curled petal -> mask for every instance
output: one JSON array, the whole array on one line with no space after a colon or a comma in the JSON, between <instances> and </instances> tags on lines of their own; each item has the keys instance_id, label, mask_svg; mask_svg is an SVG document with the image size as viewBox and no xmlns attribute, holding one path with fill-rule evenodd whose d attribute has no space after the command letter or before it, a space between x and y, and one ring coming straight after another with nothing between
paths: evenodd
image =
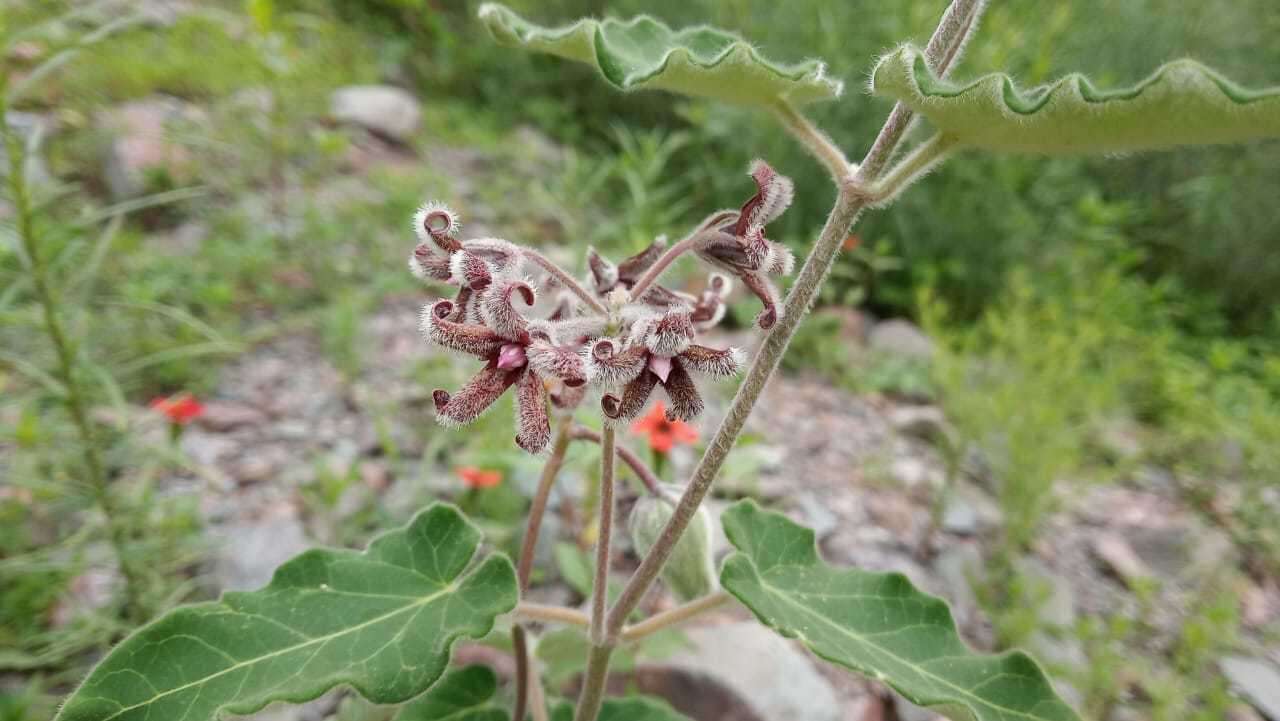
<instances>
[{"instance_id":1,"label":"curled petal","mask_svg":"<svg viewBox=\"0 0 1280 721\"><path fill-rule=\"evenodd\" d=\"M709 375L720 377L725 377L737 374L745 363L745 352L741 349L732 347L724 350L720 350L694 344L689 346L678 358L680 362L685 368Z\"/></svg>"},{"instance_id":2,"label":"curled petal","mask_svg":"<svg viewBox=\"0 0 1280 721\"><path fill-rule=\"evenodd\" d=\"M570 348L555 346L548 341L535 339L526 347L526 353L530 367L544 377L557 379L570 387L579 387L585 384L587 376L587 368L582 355Z\"/></svg>"},{"instance_id":3,"label":"curled petal","mask_svg":"<svg viewBox=\"0 0 1280 721\"><path fill-rule=\"evenodd\" d=\"M667 409L666 415L667 419L672 421L677 420L690 421L699 415L705 406L696 387L679 358L673 361L672 368L667 380L662 384L671 402L671 407Z\"/></svg>"},{"instance_id":4,"label":"curled petal","mask_svg":"<svg viewBox=\"0 0 1280 721\"><path fill-rule=\"evenodd\" d=\"M649 323L643 341L648 349L657 356L672 356L677 355L687 348L692 341L694 332L690 313L682 311L672 311Z\"/></svg>"},{"instance_id":5,"label":"curled petal","mask_svg":"<svg viewBox=\"0 0 1280 721\"><path fill-rule=\"evenodd\" d=\"M640 278L643 273L659 259L668 246L668 238L664 235L658 235L651 244L638 253L622 261L617 268L617 274L620 281L629 288Z\"/></svg>"},{"instance_id":6,"label":"curled petal","mask_svg":"<svg viewBox=\"0 0 1280 721\"><path fill-rule=\"evenodd\" d=\"M746 271L755 270L746 246L736 235L717 229L711 229L698 233L695 253L702 259L711 264L737 274Z\"/></svg>"},{"instance_id":7,"label":"curled petal","mask_svg":"<svg viewBox=\"0 0 1280 721\"><path fill-rule=\"evenodd\" d=\"M643 410L654 388L658 382L658 378L653 373L645 371L625 385L621 398L607 394L602 399L602 409L607 417L616 420L627 420L639 416Z\"/></svg>"},{"instance_id":8,"label":"curled petal","mask_svg":"<svg viewBox=\"0 0 1280 721\"><path fill-rule=\"evenodd\" d=\"M503 337L514 340L521 339L527 330L528 324L522 314L516 309L514 302L517 296L526 307L532 306L536 300L534 289L530 284L522 280L505 278L492 282L480 296L479 309L481 318L485 325Z\"/></svg>"},{"instance_id":9,"label":"curled petal","mask_svg":"<svg viewBox=\"0 0 1280 721\"><path fill-rule=\"evenodd\" d=\"M443 390L434 390L433 397L438 421L446 425L460 425L472 422L486 410L523 374L527 374L524 370L510 371L502 370L491 364L485 367L455 394L451 395Z\"/></svg>"},{"instance_id":10,"label":"curled petal","mask_svg":"<svg viewBox=\"0 0 1280 721\"><path fill-rule=\"evenodd\" d=\"M732 287L732 283L728 276L717 273L712 273L708 280L707 286L698 297L691 314L691 319L695 324L695 328L700 330L712 327L718 324L726 314L727 308L724 301Z\"/></svg>"},{"instance_id":11,"label":"curled petal","mask_svg":"<svg viewBox=\"0 0 1280 721\"><path fill-rule=\"evenodd\" d=\"M780 243L772 241L766 241L768 250L762 266L765 273L773 275L790 275L794 269L795 259L793 254L788 247Z\"/></svg>"},{"instance_id":12,"label":"curled petal","mask_svg":"<svg viewBox=\"0 0 1280 721\"><path fill-rule=\"evenodd\" d=\"M548 393L541 379L535 373L527 371L520 375L517 386L516 409L517 434L515 439L518 446L529 453L539 453L546 447L551 435L550 423L547 408Z\"/></svg>"},{"instance_id":13,"label":"curled petal","mask_svg":"<svg viewBox=\"0 0 1280 721\"><path fill-rule=\"evenodd\" d=\"M643 296L639 299L640 303L661 308L668 308L687 305L690 299L683 295L658 284L650 286Z\"/></svg>"},{"instance_id":14,"label":"curled petal","mask_svg":"<svg viewBox=\"0 0 1280 721\"><path fill-rule=\"evenodd\" d=\"M566 410L571 410L577 408L585 398L587 391L587 385L571 387L559 382L550 393L550 397L552 402L555 407Z\"/></svg>"},{"instance_id":15,"label":"curled petal","mask_svg":"<svg viewBox=\"0 0 1280 721\"><path fill-rule=\"evenodd\" d=\"M432 201L420 207L414 214L413 227L421 242L433 244L447 257L461 248L461 243L455 239L461 227L459 215L440 202Z\"/></svg>"},{"instance_id":16,"label":"curled petal","mask_svg":"<svg viewBox=\"0 0 1280 721\"><path fill-rule=\"evenodd\" d=\"M741 237L750 226L763 227L781 215L792 202L794 194L794 185L790 179L777 173L768 164L761 160L757 160L752 163L748 173L756 183L758 189L756 194L745 203L741 210L734 234Z\"/></svg>"},{"instance_id":17,"label":"curled petal","mask_svg":"<svg viewBox=\"0 0 1280 721\"><path fill-rule=\"evenodd\" d=\"M619 272L617 266L599 254L594 248L589 248L588 253L588 266L596 292L602 295L607 293L617 285L619 280Z\"/></svg>"},{"instance_id":18,"label":"curled petal","mask_svg":"<svg viewBox=\"0 0 1280 721\"><path fill-rule=\"evenodd\" d=\"M420 330L427 339L448 349L473 355L482 358L489 358L498 352L506 340L489 329L476 325L457 322L453 319L459 307L454 302L443 300L424 307L420 316Z\"/></svg>"},{"instance_id":19,"label":"curled petal","mask_svg":"<svg viewBox=\"0 0 1280 721\"><path fill-rule=\"evenodd\" d=\"M491 264L498 272L510 274L519 272L523 261L523 255L518 246L505 240L496 238L483 238L466 241L463 246L466 251Z\"/></svg>"},{"instance_id":20,"label":"curled petal","mask_svg":"<svg viewBox=\"0 0 1280 721\"><path fill-rule=\"evenodd\" d=\"M469 288L463 285L459 290L455 297L454 301L455 307L452 313L447 319L458 323L469 323L474 320L478 321L478 317L475 311L476 293Z\"/></svg>"},{"instance_id":21,"label":"curled petal","mask_svg":"<svg viewBox=\"0 0 1280 721\"><path fill-rule=\"evenodd\" d=\"M417 277L424 280L448 281L450 277L450 263L448 258L433 251L430 245L426 243L420 243L415 248L409 259L409 266L411 273Z\"/></svg>"},{"instance_id":22,"label":"curled petal","mask_svg":"<svg viewBox=\"0 0 1280 721\"><path fill-rule=\"evenodd\" d=\"M454 253L450 258L451 281L463 287L478 291L487 287L492 281L493 270L490 265L477 255L465 251Z\"/></svg>"},{"instance_id":23,"label":"curled petal","mask_svg":"<svg viewBox=\"0 0 1280 721\"><path fill-rule=\"evenodd\" d=\"M645 347L636 345L623 348L617 340L603 337L587 347L584 355L586 363L588 380L596 385L608 388L615 388L631 381L644 369L649 353Z\"/></svg>"},{"instance_id":24,"label":"curled petal","mask_svg":"<svg viewBox=\"0 0 1280 721\"><path fill-rule=\"evenodd\" d=\"M572 294L566 292L562 292L557 295L554 307L546 318L550 321L564 321L573 317L574 313L575 302Z\"/></svg>"}]
</instances>

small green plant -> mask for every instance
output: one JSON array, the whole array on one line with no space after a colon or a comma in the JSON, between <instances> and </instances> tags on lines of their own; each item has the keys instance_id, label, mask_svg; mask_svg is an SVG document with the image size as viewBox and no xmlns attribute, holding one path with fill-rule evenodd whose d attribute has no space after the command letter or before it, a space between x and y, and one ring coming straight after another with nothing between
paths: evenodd
<instances>
[{"instance_id":1,"label":"small green plant","mask_svg":"<svg viewBox=\"0 0 1280 721\"><path fill-rule=\"evenodd\" d=\"M427 203L413 218L418 240L409 267L424 280L453 286L456 295L423 308L421 330L431 342L475 360L475 374L459 390L433 392L437 418L443 425L468 425L510 392L515 408L514 445L545 458L515 565L500 553L481 551L482 532L455 507L433 503L406 526L374 539L366 551L311 550L283 564L265 588L175 610L139 630L110 653L61 707L63 721L127 721L148 718L213 719L224 713L251 713L274 701L304 701L344 684L374 703L399 704L402 721L460 718L680 720L674 709L646 699L605 699L609 668L618 649L726 603L741 603L766 625L836 664L882 680L913 701L965 719L1075 720L1036 662L1022 652L983 656L964 646L945 603L916 589L903 575L831 567L819 557L813 532L746 500L723 512L724 531L735 549L714 578L707 573L705 500L758 399L815 299L860 213L891 202L938 163L962 150L1049 153L1111 153L1280 135L1280 90L1247 91L1198 64L1169 64L1135 87L1105 92L1076 77L1024 94L1004 75L956 85L947 80L985 9L982 0L954 0L924 50L904 45L882 59L873 74L872 90L898 101L861 163L855 164L798 109L843 93L819 61L778 65L740 37L706 26L676 32L652 19L582 21L557 29L542 28L497 5L483 5L479 17L500 42L588 63L618 90L659 89L719 100L770 113L831 175L836 197L828 219L785 298L775 280L793 272L792 252L765 233L793 201L793 181L759 160L748 171L755 190L740 207L715 211L672 244L663 237L617 264L582 248L590 276L585 284L531 247L492 238L462 240L459 215L440 203ZM526 598L547 499L573 442L599 444L600 466L589 613L533 603ZM742 383L678 498L669 498L655 474L618 440L617 425L642 415L659 391L668 397L667 423L692 421L704 408L690 372L724 378L743 372ZM583 679L577 704L548 699L532 658L537 626L570 625L587 631ZM618 460L630 468L651 494L636 522L643 558L614 598L610 596ZM509 627L515 664L513 714L495 703L496 678L485 668L447 669L452 646L459 638L481 638L498 626ZM743 351L702 346L697 338L724 316L731 281L753 295L754 325L766 334L749 365ZM699 294L682 294L659 283L664 273L685 256L697 257L714 271ZM672 609L637 620L641 600L660 577L691 599ZM909 127L918 114L934 126L935 134L898 157ZM599 408L600 432L575 424L575 414Z\"/></svg>"}]
</instances>

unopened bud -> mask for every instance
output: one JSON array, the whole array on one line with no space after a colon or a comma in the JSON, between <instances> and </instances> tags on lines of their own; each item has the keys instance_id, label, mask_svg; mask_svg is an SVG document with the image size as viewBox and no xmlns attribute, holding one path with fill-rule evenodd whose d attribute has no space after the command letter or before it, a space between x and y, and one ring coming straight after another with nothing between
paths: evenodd
<instances>
[{"instance_id":1,"label":"unopened bud","mask_svg":"<svg viewBox=\"0 0 1280 721\"><path fill-rule=\"evenodd\" d=\"M683 601L689 601L711 593L716 587L711 546L711 516L704 505L698 509L695 517L677 543L661 574L663 580L675 596ZM645 494L635 504L629 520L629 529L636 552L643 556L649 552L673 514L674 508L671 501ZM665 485L662 488L670 498L678 498L683 490L677 486Z\"/></svg>"}]
</instances>

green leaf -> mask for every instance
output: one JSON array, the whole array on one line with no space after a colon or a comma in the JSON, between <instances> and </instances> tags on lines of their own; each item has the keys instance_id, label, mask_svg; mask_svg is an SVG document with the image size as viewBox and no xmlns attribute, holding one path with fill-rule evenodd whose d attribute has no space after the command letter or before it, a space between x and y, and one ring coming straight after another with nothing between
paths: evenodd
<instances>
[{"instance_id":1,"label":"green leaf","mask_svg":"<svg viewBox=\"0 0 1280 721\"><path fill-rule=\"evenodd\" d=\"M451 670L425 694L405 705L396 717L396 721L499 721L507 721L510 716L508 711L496 705L494 698L497 686L496 674L489 668L478 664L463 668Z\"/></svg>"},{"instance_id":2,"label":"green leaf","mask_svg":"<svg viewBox=\"0 0 1280 721\"><path fill-rule=\"evenodd\" d=\"M726 560L721 573L721 585L750 608L757 618L783 635L800 640L819 656L886 682L916 704L933 707L953 718L983 721L1076 721L1075 712L1056 696L1044 673L1030 657L1018 651L999 655L977 655L962 643L945 602L916 590L902 574L838 569L828 566L818 556L813 532L777 513L764 511L752 501L741 501L724 512L723 521L728 538L738 550Z\"/></svg>"},{"instance_id":3,"label":"green leaf","mask_svg":"<svg viewBox=\"0 0 1280 721\"><path fill-rule=\"evenodd\" d=\"M962 146L1001 151L1051 154L1104 153L1166 148L1181 145L1229 143L1280 136L1280 86L1257 91L1241 87L1210 68L1190 60L1171 61L1134 86L1100 91L1085 77L1074 74L1033 90L1019 90L1007 74L991 74L961 85L934 76L919 49L906 44L881 59L873 73L872 92L897 99L928 118L942 132L957 139Z\"/></svg>"},{"instance_id":4,"label":"green leaf","mask_svg":"<svg viewBox=\"0 0 1280 721\"><path fill-rule=\"evenodd\" d=\"M204 720L226 713L249 714L274 701L303 702L339 684L348 684L374 703L401 703L425 691L445 671L453 642L460 637L481 637L490 631L497 616L513 609L518 597L513 567L505 557L494 555L473 566L480 532L451 506L436 503L419 514L408 526L376 538L365 552L313 549L278 567L269 586L254 592L225 593L220 601L178 608L145 627L116 647L68 700L57 718L62 721Z\"/></svg>"},{"instance_id":5,"label":"green leaf","mask_svg":"<svg viewBox=\"0 0 1280 721\"><path fill-rule=\"evenodd\" d=\"M697 26L675 31L649 16L641 15L626 21L583 19L565 27L547 28L531 23L500 3L486 3L479 9L479 16L497 42L576 60L596 67L610 84L620 90L655 89L749 105L785 100L796 105L839 97L844 84L826 76L824 64L814 59L788 65L766 60L749 42L734 34L707 26Z\"/></svg>"}]
</instances>

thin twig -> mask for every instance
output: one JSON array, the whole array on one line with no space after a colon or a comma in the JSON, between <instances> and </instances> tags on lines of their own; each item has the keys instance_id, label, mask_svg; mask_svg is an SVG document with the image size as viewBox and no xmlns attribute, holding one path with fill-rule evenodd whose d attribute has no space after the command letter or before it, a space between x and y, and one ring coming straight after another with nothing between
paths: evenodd
<instances>
[{"instance_id":1,"label":"thin twig","mask_svg":"<svg viewBox=\"0 0 1280 721\"><path fill-rule=\"evenodd\" d=\"M528 591L537 542L551 489L564 461L570 439L569 427L572 421L571 416L565 416L558 424L551 452L544 466L530 509L517 567L517 574L520 596L524 596ZM529 660L525 630L518 622L512 628L513 651L516 664L516 690L512 718L523 721L528 703L532 664Z\"/></svg>"},{"instance_id":2,"label":"thin twig","mask_svg":"<svg viewBox=\"0 0 1280 721\"><path fill-rule=\"evenodd\" d=\"M779 101L772 106L775 113L795 138L804 144L813 156L819 160L828 170L837 184L843 181L854 170L842 150L822 131L790 104L784 101Z\"/></svg>"},{"instance_id":3,"label":"thin twig","mask_svg":"<svg viewBox=\"0 0 1280 721\"><path fill-rule=\"evenodd\" d=\"M698 233L702 230L702 225L693 233L678 242L665 251L653 265L648 268L632 287L630 291L630 300L635 301L641 298L678 257L694 249L697 242Z\"/></svg>"},{"instance_id":4,"label":"thin twig","mask_svg":"<svg viewBox=\"0 0 1280 721\"><path fill-rule=\"evenodd\" d=\"M548 258L534 250L522 247L521 254L528 259L549 273L561 284L581 300L589 308L594 312L600 314L606 314L606 309L594 295L584 287L570 274Z\"/></svg>"},{"instance_id":5,"label":"thin twig","mask_svg":"<svg viewBox=\"0 0 1280 721\"><path fill-rule=\"evenodd\" d=\"M609 612L607 636L614 638L657 577L679 539L694 517L770 377L776 370L794 333L816 297L850 228L871 199L865 186L878 177L879 170L869 173L881 156L886 160L893 153L910 118L910 110L903 116L896 107L855 176L841 183L835 206L786 300L784 315L766 337L720 425L693 472L693 476L667 524ZM945 50L928 56L956 58L958 50L946 50L965 41L964 33L975 26L976 17L965 23L949 22L954 15L969 16L981 10L982 0L954 0L928 47Z\"/></svg>"},{"instance_id":6,"label":"thin twig","mask_svg":"<svg viewBox=\"0 0 1280 721\"><path fill-rule=\"evenodd\" d=\"M516 616L522 620L564 624L586 628L590 626L590 618L587 614L572 608L526 602L522 602L517 605L515 612Z\"/></svg>"},{"instance_id":7,"label":"thin twig","mask_svg":"<svg viewBox=\"0 0 1280 721\"><path fill-rule=\"evenodd\" d=\"M676 624L681 623L719 606L734 598L722 589L690 602L653 616L641 622L623 629L620 636L623 641L634 641Z\"/></svg>"},{"instance_id":8,"label":"thin twig","mask_svg":"<svg viewBox=\"0 0 1280 721\"><path fill-rule=\"evenodd\" d=\"M953 137L940 134L936 134L916 147L879 178L871 188L872 204L878 206L890 203L903 191L948 157L958 146Z\"/></svg>"},{"instance_id":9,"label":"thin twig","mask_svg":"<svg viewBox=\"0 0 1280 721\"><path fill-rule=\"evenodd\" d=\"M614 510L615 462L615 428L607 422L601 435L601 469L595 573L593 588L590 636L592 644L599 645L604 642L608 578L611 556L611 540Z\"/></svg>"},{"instance_id":10,"label":"thin twig","mask_svg":"<svg viewBox=\"0 0 1280 721\"><path fill-rule=\"evenodd\" d=\"M654 471L647 466L635 453L615 442L615 453L637 476L652 495L665 500L670 500L661 487L661 482ZM575 440L587 440L598 444L602 442L601 435L593 430L583 426L574 426L571 437Z\"/></svg>"}]
</instances>

